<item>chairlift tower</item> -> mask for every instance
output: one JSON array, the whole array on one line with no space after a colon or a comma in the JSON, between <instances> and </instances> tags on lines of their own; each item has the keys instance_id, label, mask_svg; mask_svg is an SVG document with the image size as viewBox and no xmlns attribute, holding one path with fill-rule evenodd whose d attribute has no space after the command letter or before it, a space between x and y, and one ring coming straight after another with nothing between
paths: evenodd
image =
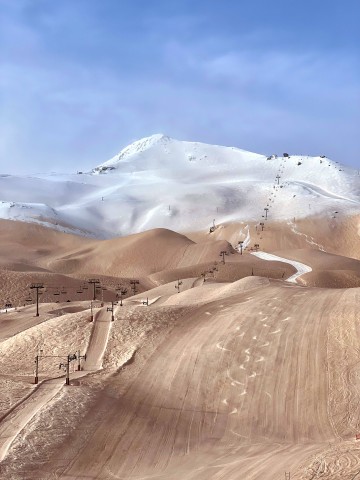
<instances>
[{"instance_id":1,"label":"chairlift tower","mask_svg":"<svg viewBox=\"0 0 360 480\"><path fill-rule=\"evenodd\" d=\"M178 293L180 293L180 286L184 283L179 279L178 278L177 283L175 286L176 290L177 288Z\"/></svg>"},{"instance_id":2,"label":"chairlift tower","mask_svg":"<svg viewBox=\"0 0 360 480\"><path fill-rule=\"evenodd\" d=\"M267 207L264 208L265 214L265 218L267 221L268 215L269 208Z\"/></svg>"},{"instance_id":3,"label":"chairlift tower","mask_svg":"<svg viewBox=\"0 0 360 480\"><path fill-rule=\"evenodd\" d=\"M90 318L90 322L93 322L94 317L93 314L93 300L91 300L90 305L90 309L91 313L90 311L91 315Z\"/></svg>"},{"instance_id":4,"label":"chairlift tower","mask_svg":"<svg viewBox=\"0 0 360 480\"><path fill-rule=\"evenodd\" d=\"M279 181L281 177L278 173L278 175L276 177L278 185L279 185Z\"/></svg>"},{"instance_id":5,"label":"chairlift tower","mask_svg":"<svg viewBox=\"0 0 360 480\"><path fill-rule=\"evenodd\" d=\"M134 280L130 280L131 287L133 291L134 296L136 293L136 285L138 285L140 283L139 280L138 280L132 279Z\"/></svg>"},{"instance_id":6,"label":"chairlift tower","mask_svg":"<svg viewBox=\"0 0 360 480\"><path fill-rule=\"evenodd\" d=\"M93 300L96 300L96 286L99 285L100 285L100 280L98 279L93 278L88 280L88 284L92 284L93 286Z\"/></svg>"},{"instance_id":7,"label":"chairlift tower","mask_svg":"<svg viewBox=\"0 0 360 480\"><path fill-rule=\"evenodd\" d=\"M128 292L127 288L125 288L120 285L115 290L119 292L121 292L116 294L116 298L120 298L120 306L123 306L122 299L123 301L123 296Z\"/></svg>"},{"instance_id":8,"label":"chairlift tower","mask_svg":"<svg viewBox=\"0 0 360 480\"><path fill-rule=\"evenodd\" d=\"M60 363L59 365L59 369L63 368L65 371L66 372L65 385L70 385L70 362L75 360L77 359L77 355L75 354L69 354L68 356L67 354L67 359L66 363Z\"/></svg>"},{"instance_id":9,"label":"chairlift tower","mask_svg":"<svg viewBox=\"0 0 360 480\"><path fill-rule=\"evenodd\" d=\"M225 264L225 255L229 255L230 254L226 251L224 250L220 252L219 256L222 257L222 263Z\"/></svg>"},{"instance_id":10,"label":"chairlift tower","mask_svg":"<svg viewBox=\"0 0 360 480\"><path fill-rule=\"evenodd\" d=\"M111 312L111 320L113 323L114 319L114 305L118 303L117 302L111 301L111 307L107 307L107 311L110 312Z\"/></svg>"},{"instance_id":11,"label":"chairlift tower","mask_svg":"<svg viewBox=\"0 0 360 480\"><path fill-rule=\"evenodd\" d=\"M36 291L36 316L39 316L39 290L40 290L44 288L44 284L42 283L33 283L30 285L30 289L35 289Z\"/></svg>"}]
</instances>

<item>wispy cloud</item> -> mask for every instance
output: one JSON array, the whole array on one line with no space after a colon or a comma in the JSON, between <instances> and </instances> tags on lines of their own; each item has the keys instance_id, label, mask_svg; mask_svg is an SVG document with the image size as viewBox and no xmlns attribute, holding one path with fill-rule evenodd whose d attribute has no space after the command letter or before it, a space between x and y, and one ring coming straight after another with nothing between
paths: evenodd
<instances>
[{"instance_id":1,"label":"wispy cloud","mask_svg":"<svg viewBox=\"0 0 360 480\"><path fill-rule=\"evenodd\" d=\"M256 35L247 32L239 36L202 29L203 19L196 15L169 16L152 13L138 19L140 30L114 32L114 21L98 22L95 14L99 4L91 2L91 9L84 8L85 2L60 2L53 11L47 2L39 2L37 11L29 1L12 2L0 1L7 22L0 38L3 45L0 72L0 86L2 94L0 153L3 159L10 160L13 171L56 168L64 170L90 167L111 156L131 140L161 131L177 138L226 144L264 153L286 150L309 153L325 152L341 161L351 163L360 147L355 125L359 125L359 62L353 51L298 48L294 50L278 45L267 45L269 28L256 28Z\"/></svg>"}]
</instances>

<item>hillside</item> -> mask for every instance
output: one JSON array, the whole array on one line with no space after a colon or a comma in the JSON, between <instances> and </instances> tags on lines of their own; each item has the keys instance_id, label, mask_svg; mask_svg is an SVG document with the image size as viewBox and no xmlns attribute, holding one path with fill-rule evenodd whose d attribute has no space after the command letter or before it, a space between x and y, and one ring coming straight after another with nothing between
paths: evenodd
<instances>
[{"instance_id":1,"label":"hillside","mask_svg":"<svg viewBox=\"0 0 360 480\"><path fill-rule=\"evenodd\" d=\"M36 223L58 230L90 237L105 238L127 235L154 228L165 228L183 233L193 231L208 230L215 219L216 225L232 222L253 222L261 220L264 210L268 206L268 217L273 221L286 221L316 216L330 218L360 213L360 177L357 171L320 156L297 155L283 156L267 156L249 152L236 148L181 141L158 134L138 141L126 147L117 155L87 172L66 175L48 174L23 177L0 175L0 218Z\"/></svg>"},{"instance_id":2,"label":"hillside","mask_svg":"<svg viewBox=\"0 0 360 480\"><path fill-rule=\"evenodd\" d=\"M232 148L184 142L158 135L138 141L87 173L25 177L1 176L0 231L0 346L2 369L0 376L0 475L8 480L49 478L160 478L176 480L283 478L284 470L297 480L309 480L317 472L325 472L328 479L356 478L360 463L354 436L359 432L356 376L360 274L359 234L360 230L359 176L353 171L322 157L299 156L269 157ZM40 284L38 317L35 290L30 284ZM38 366L39 384L34 379L34 359ZM64 388L64 373L69 381Z\"/></svg>"}]
</instances>

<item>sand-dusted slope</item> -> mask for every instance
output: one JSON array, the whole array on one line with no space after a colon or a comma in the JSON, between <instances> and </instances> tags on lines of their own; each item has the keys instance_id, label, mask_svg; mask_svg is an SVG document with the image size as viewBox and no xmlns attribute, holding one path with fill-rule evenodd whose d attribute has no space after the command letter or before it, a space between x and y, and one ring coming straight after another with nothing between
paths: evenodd
<instances>
[{"instance_id":1,"label":"sand-dusted slope","mask_svg":"<svg viewBox=\"0 0 360 480\"><path fill-rule=\"evenodd\" d=\"M47 258L52 258L54 254L60 254L75 248L85 248L85 246L94 244L97 242L86 238L55 231L39 225L0 219L0 244L1 248L0 265L15 270L28 270L32 267L43 268L47 269L46 262Z\"/></svg>"},{"instance_id":2,"label":"sand-dusted slope","mask_svg":"<svg viewBox=\"0 0 360 480\"><path fill-rule=\"evenodd\" d=\"M291 471L294 479L308 480L309 468L316 468L319 456L325 459L329 479L339 479L360 469L352 440L359 427L357 420L357 386L353 371L357 353L356 345L359 340L357 307L360 297L359 289L343 290L314 289L291 285L252 276L227 285L201 279L185 282L186 291L175 293L174 284L155 289L154 293L168 297L165 305L137 306L128 300L116 310L116 319L110 330L108 348L104 354L103 374L78 381L79 386L66 392L37 414L23 433L27 447L23 446L20 436L2 464L7 478L50 479L54 472L62 479L82 478L152 478L157 476L171 480L199 480L222 477L227 480L281 478L284 471ZM11 373L15 362L29 379L31 375L31 360L40 342L48 342L48 348L62 352L79 344L89 337L88 312L75 312L31 328L2 344L5 353L7 374ZM251 255L234 255L226 257L234 262L221 265L216 275L226 275L227 270L241 264L247 256L262 263ZM71 412L72 435L65 422L68 409L80 412L73 404L76 398L84 408L75 418ZM13 398L20 398L25 389L23 381L12 387ZM103 309L104 325L109 327L110 313ZM51 307L49 314L69 307L64 305ZM50 419L51 427L44 443L43 432ZM321 263L321 254L314 254L313 265ZM130 360L130 364L121 370L116 370ZM23 316L23 328L30 327ZM90 395L87 401L80 395Z\"/></svg>"},{"instance_id":3,"label":"sand-dusted slope","mask_svg":"<svg viewBox=\"0 0 360 480\"><path fill-rule=\"evenodd\" d=\"M333 214L330 211L328 216L324 218L315 216L304 219L296 219L295 223L289 222L290 231L305 241L304 247L294 247L319 250L324 250L329 253L360 259L360 252L358 247L360 239L360 215L347 216L339 214ZM286 249L285 245L277 248ZM277 237L275 231L273 237Z\"/></svg>"},{"instance_id":4,"label":"sand-dusted slope","mask_svg":"<svg viewBox=\"0 0 360 480\"><path fill-rule=\"evenodd\" d=\"M303 283L307 285L322 288L355 288L360 286L360 273L353 270L322 270L324 271L312 272L303 277Z\"/></svg>"},{"instance_id":5,"label":"sand-dusted slope","mask_svg":"<svg viewBox=\"0 0 360 480\"><path fill-rule=\"evenodd\" d=\"M100 277L101 283L111 289L101 297L108 301L115 298L115 288L120 282L129 288L131 277L140 279L139 291L144 291L154 286L183 278L198 277L218 264L218 271L214 275L217 281L228 282L252 275L281 279L286 279L294 273L292 267L280 262L270 263L247 255L255 242L259 242L261 250L266 250L265 246L294 245L295 239L301 247L307 246L312 248L302 248L303 254L299 261L307 262L306 256L310 255L308 263L315 271L302 279L309 285L321 287L355 287L359 285L359 265L357 260L321 254L330 244L317 243L313 237L299 232L294 225L267 224L263 232L256 226L242 227L238 237L245 240L244 255L238 255L227 240L220 238L224 235L231 239L235 233L235 225L217 229L213 234L205 234L195 242L183 235L164 229L158 229L126 237L103 241L96 241L57 232L43 227L4 220L0 232L0 241L4 253L1 257L0 284L0 306L9 301L16 305L23 305L29 293L29 285L33 282L42 282L51 288L42 296L41 301L68 300L92 299L90 290L80 295L77 291L79 286L90 277ZM232 252L226 258L226 266L221 265L220 251ZM68 292L55 299L56 287ZM292 250L286 249L282 255L297 260L291 254ZM282 250L269 250L281 257ZM268 244L266 239L272 239Z\"/></svg>"},{"instance_id":6,"label":"sand-dusted slope","mask_svg":"<svg viewBox=\"0 0 360 480\"><path fill-rule=\"evenodd\" d=\"M258 242L261 251L276 252L280 257L282 250L305 249L310 252L315 251L325 251L332 252L340 238L353 239L352 244L356 247L358 240L354 237L358 218L353 216L352 229L349 222L336 220L338 227L343 229L335 235L324 234L329 225L317 222L319 235L315 238L316 231L311 230L312 236L305 227L315 229L316 220L293 224L267 223L263 232L257 225L241 226L236 225L220 227L212 234L195 235L197 243L185 236L165 229L157 229L126 237L103 241L90 240L58 232L42 227L18 222L2 221L0 232L0 244L3 253L0 262L4 268L13 272L14 281L22 285L22 272L29 274L28 281L45 281L42 276L50 273L60 273L84 279L92 275L109 277L107 284L117 284L110 277L125 278L140 277L144 280L149 276L150 284L146 286L151 288L151 281L165 283L173 279L199 276L203 269L210 268L212 264L220 261L219 251L235 252L228 240L236 247L238 238L244 240L244 255L231 255L226 259L226 263L239 263L234 274L230 274L231 268L227 267L228 277L217 277L222 281L232 281L251 274L252 269L256 267L255 275L268 276L279 278L286 277L291 271L280 272L267 272L270 266L263 262L257 265L246 253ZM346 267L342 258L342 266L330 267L322 270L341 270L354 278L351 285L345 282L344 286L356 286L357 263L351 264L351 260L346 260ZM9 288L13 279L5 280L6 273L2 273L4 298L10 294ZM66 278L57 278L54 282L64 283ZM315 285L332 286L313 280ZM239 272L241 262L243 272ZM343 237L339 236L342 231Z\"/></svg>"},{"instance_id":7,"label":"sand-dusted slope","mask_svg":"<svg viewBox=\"0 0 360 480\"><path fill-rule=\"evenodd\" d=\"M110 240L90 240L85 238L59 232L40 226L19 222L0 220L0 244L1 248L0 265L12 271L33 271L37 272L48 271L59 273L86 273L93 272L99 274L120 276L147 275L161 270L187 266L217 259L220 250L232 250L227 241L210 239L198 245L185 236L166 229L155 229L125 237L121 237Z\"/></svg>"},{"instance_id":8,"label":"sand-dusted slope","mask_svg":"<svg viewBox=\"0 0 360 480\"><path fill-rule=\"evenodd\" d=\"M214 301L221 300L233 296L243 292L262 287L262 288L270 283L267 278L252 276L254 277L247 277L231 283L220 285L211 281L205 282L178 294L174 294L164 302L164 305L189 305L213 302Z\"/></svg>"},{"instance_id":9,"label":"sand-dusted slope","mask_svg":"<svg viewBox=\"0 0 360 480\"><path fill-rule=\"evenodd\" d=\"M19 222L3 221L0 237L0 245L5 253L1 256L0 281L0 305L10 302L16 305L23 305L30 292L29 287L32 282L42 282L48 287L40 301L90 300L92 296L89 289L80 294L78 292L80 285L90 277L96 277L110 290L99 297L109 301L115 298L115 288L120 283L129 288L130 278L139 278L138 291L143 291L157 285L181 278L199 277L217 263L219 267L216 277L220 281L233 281L251 274L276 278L285 278L293 273L284 263L269 267L268 262L263 262L248 255L239 256L226 240L218 240L211 237L198 244L184 236L164 229L158 229L126 237L103 241L90 240L58 232L42 227ZM219 255L221 251L230 252L224 267L220 266L221 259ZM56 297L57 288L66 292Z\"/></svg>"},{"instance_id":10,"label":"sand-dusted slope","mask_svg":"<svg viewBox=\"0 0 360 480\"><path fill-rule=\"evenodd\" d=\"M87 271L100 272L106 275L114 275L132 276L146 273L148 271L154 270L159 263L166 265L169 263L175 263L181 258L183 251L188 247L194 243L186 237L166 229L155 229L155 230L120 238L99 242L92 248L78 249L65 255L56 257L49 265L52 269L66 273L80 272Z\"/></svg>"},{"instance_id":11,"label":"sand-dusted slope","mask_svg":"<svg viewBox=\"0 0 360 480\"><path fill-rule=\"evenodd\" d=\"M63 479L154 478L196 480L223 478L227 480L280 478L289 470L295 479L308 479L309 469L316 468L319 457L325 459L327 479L351 478L340 475L355 474L360 468L353 440L359 427L356 418L356 385L352 383L353 360L351 352L360 335L357 328L356 305L359 289L341 291L308 289L302 287L275 285L192 308L187 317L181 320L144 365L141 360L141 350L137 360L109 380L108 386L85 418L77 435L54 453L51 460L28 478L54 471ZM349 405L354 407L350 416Z\"/></svg>"},{"instance_id":12,"label":"sand-dusted slope","mask_svg":"<svg viewBox=\"0 0 360 480\"><path fill-rule=\"evenodd\" d=\"M290 250L280 251L282 256L310 265L313 271L302 276L302 283L309 286L333 288L348 288L360 286L360 261L356 259L328 253L317 250L302 249L300 250ZM278 254L279 252L273 252Z\"/></svg>"},{"instance_id":13,"label":"sand-dusted slope","mask_svg":"<svg viewBox=\"0 0 360 480\"><path fill-rule=\"evenodd\" d=\"M77 250L72 253L59 257L49 264L49 268L66 273L93 271L101 271L104 275L143 276L162 270L169 270L181 266L187 266L217 259L220 251L224 249L232 250L227 241L212 241L205 244L197 245L186 237L166 229L156 229L150 231L125 237L99 242L94 248L83 250Z\"/></svg>"},{"instance_id":14,"label":"sand-dusted slope","mask_svg":"<svg viewBox=\"0 0 360 480\"><path fill-rule=\"evenodd\" d=\"M192 288L199 282L199 278L184 278L178 281L166 283L154 288L152 288L140 294L134 295L124 301L124 305L143 305L143 302L148 300L152 305L156 300L157 304L162 303L168 298L175 294L180 294L180 293Z\"/></svg>"},{"instance_id":15,"label":"sand-dusted slope","mask_svg":"<svg viewBox=\"0 0 360 480\"><path fill-rule=\"evenodd\" d=\"M219 284L212 279L208 279L204 282L203 278L194 278L182 280L179 286L179 293L177 290L178 282L172 282L155 288L141 294L133 296L123 302L126 306L133 304L142 305L144 300L148 299L149 305L156 303L156 306L160 305L180 305L184 306L211 302L221 299L236 295L240 293L265 286L271 284L268 278L252 276L229 283L223 283Z\"/></svg>"},{"instance_id":16,"label":"sand-dusted slope","mask_svg":"<svg viewBox=\"0 0 360 480\"><path fill-rule=\"evenodd\" d=\"M296 269L287 263L279 262L270 262L258 258L252 255L242 255L236 254L226 257L225 265L220 261L201 264L170 270L166 270L158 272L149 276L149 280L154 282L163 284L171 281L175 281L180 278L195 277L202 278L202 274L206 273L206 279L214 279L218 282L232 282L242 278L254 275L277 279L285 279L295 273ZM217 270L214 270L214 265Z\"/></svg>"},{"instance_id":17,"label":"sand-dusted slope","mask_svg":"<svg viewBox=\"0 0 360 480\"><path fill-rule=\"evenodd\" d=\"M51 319L65 315L70 313L73 314L87 310L90 306L85 302L73 302L71 305L67 303L63 304L48 303L44 304L40 304L39 310L40 312L40 316L35 316L36 310L36 305L29 305L25 307L14 309L4 314L0 315L0 341L4 340L31 328L41 323L44 323ZM75 314L72 320L76 322L76 318Z\"/></svg>"},{"instance_id":18,"label":"sand-dusted slope","mask_svg":"<svg viewBox=\"0 0 360 480\"><path fill-rule=\"evenodd\" d=\"M260 249L269 252L297 249L319 250L339 255L360 259L358 245L360 237L360 215L347 216L335 215L335 219L330 211L328 216L321 217L317 216L311 216L301 219L293 218L285 222L273 221L271 217L265 222L262 216L263 211L259 211L259 218L257 222L245 222L222 224L218 225L215 231L211 235L208 231L188 232L186 236L199 243L212 239L229 241L233 246L237 246L238 241L242 240L247 251L257 243L260 245ZM264 230L261 229L260 222L264 223Z\"/></svg>"}]
</instances>

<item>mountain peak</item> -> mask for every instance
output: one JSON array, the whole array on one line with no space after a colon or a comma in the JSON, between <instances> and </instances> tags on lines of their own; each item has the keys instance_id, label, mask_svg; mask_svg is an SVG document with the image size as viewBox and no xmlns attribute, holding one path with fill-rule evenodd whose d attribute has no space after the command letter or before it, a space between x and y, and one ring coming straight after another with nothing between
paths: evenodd
<instances>
[{"instance_id":1,"label":"mountain peak","mask_svg":"<svg viewBox=\"0 0 360 480\"><path fill-rule=\"evenodd\" d=\"M127 161L128 158L136 154L140 154L148 150L157 145L165 145L173 141L170 137L161 133L157 133L147 137L145 137L135 141L121 150L119 153L107 161L93 169L93 173L104 173L111 170L114 170L119 162Z\"/></svg>"},{"instance_id":2,"label":"mountain peak","mask_svg":"<svg viewBox=\"0 0 360 480\"><path fill-rule=\"evenodd\" d=\"M144 137L133 142L129 145L124 148L120 153L129 149L140 149L138 148L144 149L148 148L155 144L162 143L166 143L172 140L170 137L161 133L157 133L147 137Z\"/></svg>"}]
</instances>

